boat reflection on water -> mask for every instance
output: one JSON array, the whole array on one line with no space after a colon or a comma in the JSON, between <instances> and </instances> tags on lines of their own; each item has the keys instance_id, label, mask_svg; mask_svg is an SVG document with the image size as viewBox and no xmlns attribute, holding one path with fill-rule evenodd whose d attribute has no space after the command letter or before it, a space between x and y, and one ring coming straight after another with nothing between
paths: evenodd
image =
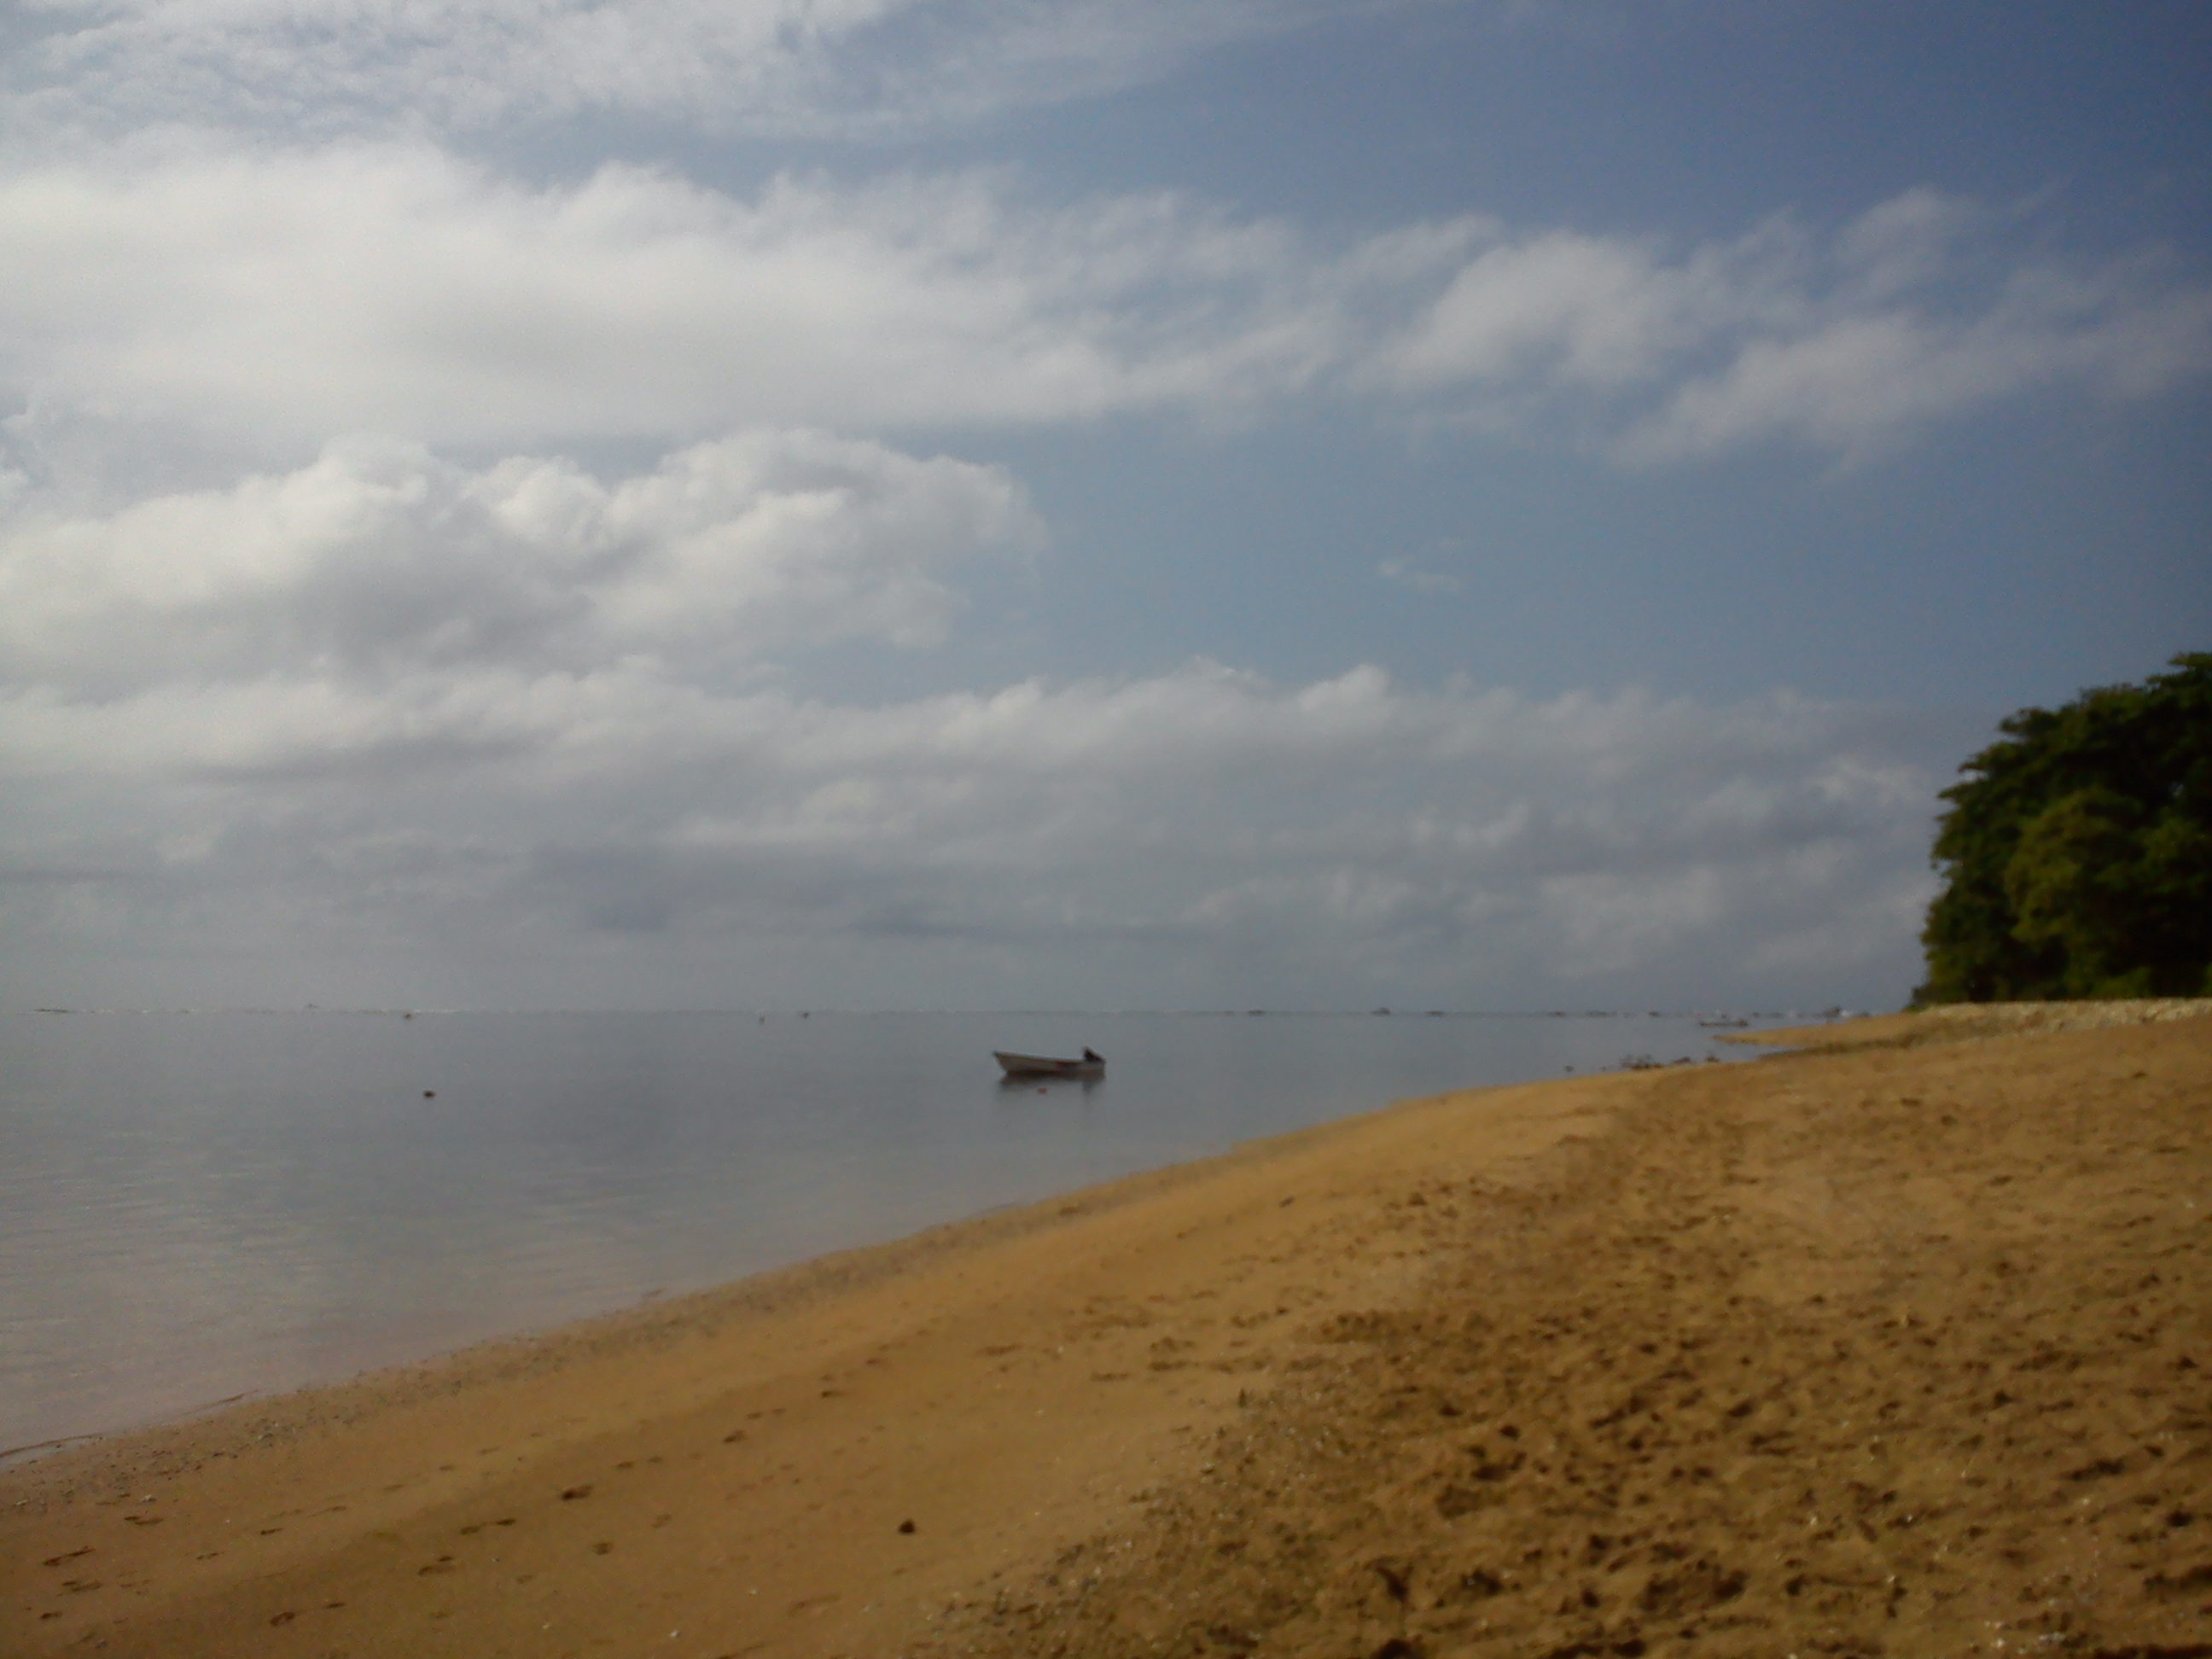
<instances>
[{"instance_id":1,"label":"boat reflection on water","mask_svg":"<svg viewBox=\"0 0 2212 1659\"><path fill-rule=\"evenodd\" d=\"M1070 1090L1079 1091L1086 1097L1103 1086L1103 1075L1092 1074L1076 1076L1031 1075L1003 1075L993 1085L1000 1096L1033 1092L1039 1094Z\"/></svg>"}]
</instances>

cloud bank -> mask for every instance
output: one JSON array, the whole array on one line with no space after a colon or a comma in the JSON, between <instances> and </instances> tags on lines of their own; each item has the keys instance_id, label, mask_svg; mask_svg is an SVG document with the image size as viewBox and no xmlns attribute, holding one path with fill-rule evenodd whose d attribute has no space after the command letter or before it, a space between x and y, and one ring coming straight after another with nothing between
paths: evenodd
<instances>
[{"instance_id":1,"label":"cloud bank","mask_svg":"<svg viewBox=\"0 0 2212 1659\"><path fill-rule=\"evenodd\" d=\"M1701 985L1893 969L1900 925L1926 897L1917 864L1934 785L1926 733L1893 714L1778 697L1721 708L1629 694L1535 701L1464 684L1419 692L1370 667L1297 686L1204 662L1152 678L1049 682L869 705L798 696L775 670L839 638L927 647L956 625L963 574L1027 552L1036 529L1017 490L994 470L810 435L732 436L608 483L550 459L465 471L405 446L343 446L295 472L68 521L21 512L7 530L0 710L0 887L9 936L98 980L107 945L222 981L227 956L351 965L353 995L427 1000L362 963L445 962L447 994L491 1003L552 996L538 965L653 951L623 995L698 1001L694 963L713 959L739 984L835 980L895 1001L1020 1002L1038 952L1095 959L1100 991L1239 981L1285 1000L1354 1006L1376 994L1492 1000L1596 981L1639 984L1728 939Z\"/></svg>"},{"instance_id":2,"label":"cloud bank","mask_svg":"<svg viewBox=\"0 0 2212 1659\"><path fill-rule=\"evenodd\" d=\"M84 430L293 464L301 435L390 431L441 447L694 440L741 426L802 425L873 434L1057 426L1133 413L1245 421L1328 402L1601 450L1629 465L1677 464L1767 442L1847 459L1876 453L1934 423L2035 392L2122 401L2154 396L2212 371L2212 289L2142 257L2074 264L2014 246L1996 215L1923 191L1896 198L1825 235L1778 218L1729 241L1670 250L1656 240L1453 219L1328 246L1301 228L1162 194L1048 206L998 176L896 177L860 187L787 177L744 198L653 170L610 165L580 182L529 186L419 144L276 152L149 141L94 160L0 173L0 379L24 410L11 425L21 453Z\"/></svg>"}]
</instances>

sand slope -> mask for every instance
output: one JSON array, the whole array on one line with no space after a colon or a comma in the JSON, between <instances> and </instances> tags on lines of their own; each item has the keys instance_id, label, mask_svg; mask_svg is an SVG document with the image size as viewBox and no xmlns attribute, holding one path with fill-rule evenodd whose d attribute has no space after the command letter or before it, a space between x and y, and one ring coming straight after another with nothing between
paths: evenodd
<instances>
[{"instance_id":1,"label":"sand slope","mask_svg":"<svg viewBox=\"0 0 2212 1659\"><path fill-rule=\"evenodd\" d=\"M1218 1437L1210 1471L1158 1504L1138 1548L1104 1566L1088 1550L940 1651L1110 1655L1176 1652L1371 1655L1836 1654L2212 1655L2212 1024L1806 1057L1656 1080L1649 1101L1548 1188L1487 1202L1455 1265L1415 1304L1326 1327L1344 1358Z\"/></svg>"},{"instance_id":2,"label":"sand slope","mask_svg":"<svg viewBox=\"0 0 2212 1659\"><path fill-rule=\"evenodd\" d=\"M1447 1097L582 1330L85 1449L0 1476L0 1653L199 1654L1322 1654L1392 1659L1455 1654L2212 1653L2212 1023L2197 1021L1771 1059Z\"/></svg>"}]
</instances>

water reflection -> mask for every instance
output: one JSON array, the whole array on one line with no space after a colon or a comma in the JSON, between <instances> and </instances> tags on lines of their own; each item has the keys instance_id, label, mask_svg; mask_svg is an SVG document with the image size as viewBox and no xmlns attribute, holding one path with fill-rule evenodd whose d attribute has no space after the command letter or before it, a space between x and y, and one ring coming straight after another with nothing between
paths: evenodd
<instances>
[{"instance_id":1,"label":"water reflection","mask_svg":"<svg viewBox=\"0 0 2212 1659\"><path fill-rule=\"evenodd\" d=\"M1103 1087L1104 1079L1099 1077L1052 1077L1048 1075L1001 1075L996 1085L1001 1095L1018 1095L1031 1092L1041 1094L1073 1090L1087 1096Z\"/></svg>"}]
</instances>

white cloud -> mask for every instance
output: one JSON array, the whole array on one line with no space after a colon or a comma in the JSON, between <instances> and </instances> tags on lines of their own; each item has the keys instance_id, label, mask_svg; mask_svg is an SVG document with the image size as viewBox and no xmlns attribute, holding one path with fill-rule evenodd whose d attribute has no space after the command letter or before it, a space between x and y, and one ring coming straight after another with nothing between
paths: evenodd
<instances>
[{"instance_id":1,"label":"white cloud","mask_svg":"<svg viewBox=\"0 0 2212 1659\"><path fill-rule=\"evenodd\" d=\"M1929 282L1942 280L1951 260L1998 228L1996 216L1978 204L1924 186L1910 189L1867 210L1839 232L1835 240L1835 258L1863 301L1880 301L1906 293Z\"/></svg>"},{"instance_id":2,"label":"white cloud","mask_svg":"<svg viewBox=\"0 0 2212 1659\"><path fill-rule=\"evenodd\" d=\"M2212 370L2212 289L2146 290L2133 273L2119 267L2080 278L2041 270L2018 271L1992 304L1963 318L1903 307L1838 308L1800 331L1754 335L1738 344L1724 368L1676 386L1658 409L1630 427L1619 443L1623 455L1639 461L1678 461L1776 437L1849 458L1887 448L1919 429L2031 391L2076 386L2112 399L2151 396Z\"/></svg>"},{"instance_id":3,"label":"white cloud","mask_svg":"<svg viewBox=\"0 0 2212 1659\"><path fill-rule=\"evenodd\" d=\"M69 694L111 696L176 682L385 684L421 672L495 669L585 671L643 656L708 682L756 672L764 658L840 639L872 638L908 647L939 643L962 601L945 575L976 555L1031 548L1042 532L1017 486L998 470L815 434L754 432L671 454L655 471L605 484L561 460L519 456L471 473L408 443L361 440L333 444L315 464L286 475L252 477L225 490L155 497L102 518L69 517L27 505L0 523L0 673Z\"/></svg>"},{"instance_id":4,"label":"white cloud","mask_svg":"<svg viewBox=\"0 0 2212 1659\"><path fill-rule=\"evenodd\" d=\"M1109 411L1279 395L1311 377L1338 349L1312 289L1328 279L1279 226L1231 221L1166 197L1118 198L1067 211L1025 208L985 178L892 179L857 191L787 179L746 202L647 170L609 166L580 185L527 188L419 146L264 155L151 145L90 165L33 169L0 179L0 373L33 404L279 446L289 434L385 429L435 443L514 444L611 436L687 436L743 424L805 422L865 428L1078 420Z\"/></svg>"},{"instance_id":5,"label":"white cloud","mask_svg":"<svg viewBox=\"0 0 2212 1659\"><path fill-rule=\"evenodd\" d=\"M2033 391L2075 388L2112 399L2150 396L2212 371L2212 288L2138 257L2081 268L2009 248L1999 216L1974 204L1920 187L1878 204L1825 240L1781 217L1741 238L1669 255L1657 242L1559 231L1494 238L1461 264L1440 295L1382 343L1364 373L1396 392L1433 394L1486 426L1528 431L1565 426L1631 463L1677 462L1776 440L1850 459L1878 452L1930 425Z\"/></svg>"},{"instance_id":6,"label":"white cloud","mask_svg":"<svg viewBox=\"0 0 2212 1659\"><path fill-rule=\"evenodd\" d=\"M1442 293L1379 351L1375 372L1400 389L1419 391L1469 384L1618 390L1651 381L1722 328L1741 325L1762 312L1787 315L1796 309L1790 283L1765 270L1773 236L1754 237L1747 246L1702 249L1686 259L1669 263L1657 248L1624 238L1553 231L1499 240L1461 263Z\"/></svg>"},{"instance_id":7,"label":"white cloud","mask_svg":"<svg viewBox=\"0 0 2212 1659\"><path fill-rule=\"evenodd\" d=\"M295 975L391 963L387 999L420 1000L409 977L465 957L483 971L457 1000L543 999L546 967L629 950L623 995L694 1001L702 963L744 960L850 999L898 1000L925 948L930 1001L1018 1002L1048 981L1127 1003L1174 1000L1164 987L1356 1006L1373 996L1525 1004L1602 982L1647 1000L1659 975L1682 1002L1754 994L1747 963L1813 983L1908 975L1937 762L1957 739L1878 711L1777 696L1731 705L1579 692L1540 702L1468 684L1411 690L1374 665L1292 686L1208 661L1153 677L1050 681L872 703L798 696L778 669L827 641L945 640L977 562L1020 555L1041 533L1015 484L999 470L813 434L755 431L695 447L611 481L541 456L464 468L398 441L348 441L295 471L73 516L28 489L0 528L0 920L16 947L8 981L48 1000L61 963L104 1000L147 1000L149 976L234 956L229 1000L284 1000Z\"/></svg>"},{"instance_id":8,"label":"white cloud","mask_svg":"<svg viewBox=\"0 0 2212 1659\"><path fill-rule=\"evenodd\" d=\"M869 706L799 698L769 681L732 682L695 655L636 647L666 624L573 629L565 660L540 644L456 652L432 629L392 628L376 653L339 645L266 656L237 673L171 657L125 684L83 684L98 606L82 605L55 659L18 656L19 680L0 707L0 904L29 962L128 938L134 961L236 947L262 961L380 949L420 963L459 948L501 961L479 1000L524 997L529 963L651 939L665 999L701 956L799 963L929 943L931 1000L1017 1000L1038 983L1121 964L1116 1000L1144 1002L1169 983L1267 984L1269 996L1359 1003L1374 986L1505 1001L1662 971L1696 981L1701 999L1752 990L1739 964L1761 951L1819 976L1909 969L1898 893L1920 893L1935 748L1924 732L1877 712L1775 697L1734 706L1587 693L1541 702L1468 687L1411 691L1373 667L1288 687L1208 662L1154 678L1046 682ZM334 639L315 562L258 547L161 592L186 641L244 613L270 637ZM567 568L591 562L622 494L558 472L495 495ZM290 518L312 554L333 520L356 535L364 467L342 457L218 503L264 527L288 492L347 502ZM521 472L436 477L406 507L445 525L473 492ZM1871 908L1888 921L1810 945L1819 916ZM128 582L103 588L124 641L143 638ZM804 611L783 620L795 646L817 625ZM837 557L811 539L788 562Z\"/></svg>"},{"instance_id":9,"label":"white cloud","mask_svg":"<svg viewBox=\"0 0 2212 1659\"><path fill-rule=\"evenodd\" d=\"M28 469L53 468L69 446L235 455L283 465L332 434L368 429L489 449L692 439L739 426L805 424L868 432L1063 423L1143 410L1248 417L1305 401L1352 398L1462 418L1534 440L1570 438L1648 465L1778 441L1845 458L1872 453L1932 422L2037 392L2142 398L2212 371L2212 288L2132 260L2079 270L2005 248L1989 215L1916 191L1823 239L1784 222L1674 255L1650 240L1451 220L1329 247L1297 229L1163 194L1043 206L989 175L891 178L858 188L786 178L747 200L653 171L609 166L582 182L527 186L417 144L267 152L149 138L82 161L0 173L0 383L25 409L9 426Z\"/></svg>"},{"instance_id":10,"label":"white cloud","mask_svg":"<svg viewBox=\"0 0 2212 1659\"><path fill-rule=\"evenodd\" d=\"M295 135L405 130L410 123L456 132L606 115L721 134L858 137L892 136L1144 82L1224 42L1279 33L1331 15L1375 8L1315 0L33 0L50 32L20 58L11 87L25 113L45 124L130 125L173 119L264 127Z\"/></svg>"}]
</instances>

